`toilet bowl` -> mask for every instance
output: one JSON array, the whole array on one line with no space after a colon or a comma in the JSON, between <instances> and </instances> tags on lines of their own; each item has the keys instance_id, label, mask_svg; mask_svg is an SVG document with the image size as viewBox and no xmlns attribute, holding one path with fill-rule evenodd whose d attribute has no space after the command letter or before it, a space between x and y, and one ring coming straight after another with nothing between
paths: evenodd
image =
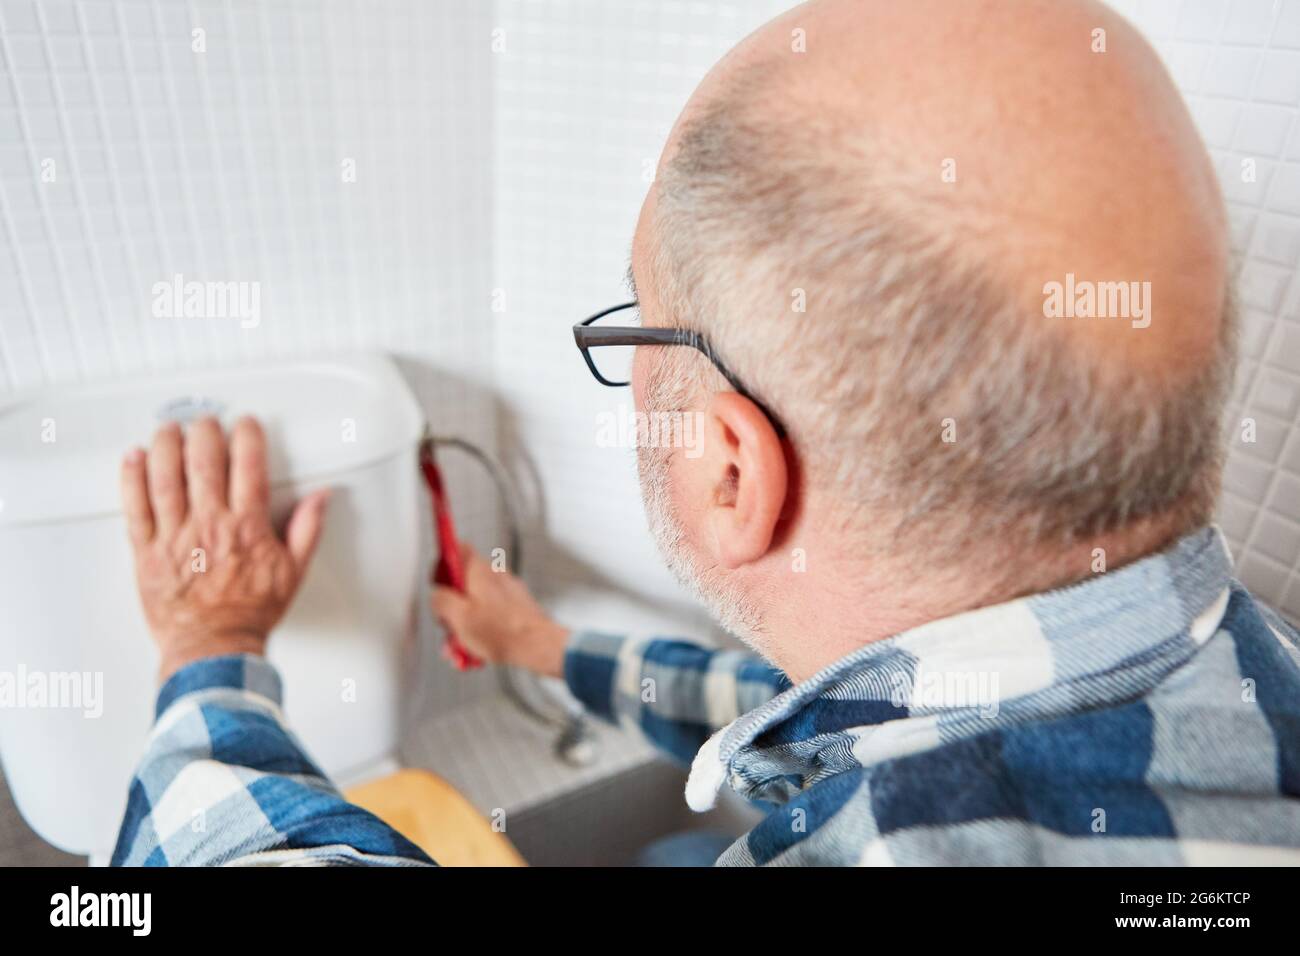
<instances>
[{"instance_id":1,"label":"toilet bowl","mask_svg":"<svg viewBox=\"0 0 1300 956\"><path fill-rule=\"evenodd\" d=\"M337 359L210 371L40 393L0 403L0 762L18 809L39 836L64 850L99 858L111 851L126 802L128 786L152 723L158 660L141 611L118 495L120 457L131 446L146 446L159 423L214 414L228 427L243 413L257 416L267 431L273 516L281 520L298 496L320 486L335 488L322 539L293 606L270 639L269 656L284 678L284 713L315 762L336 781L359 782L396 767L405 675L410 673L417 595L420 591L420 510L416 452L424 416L391 360L376 354Z\"/></svg>"}]
</instances>

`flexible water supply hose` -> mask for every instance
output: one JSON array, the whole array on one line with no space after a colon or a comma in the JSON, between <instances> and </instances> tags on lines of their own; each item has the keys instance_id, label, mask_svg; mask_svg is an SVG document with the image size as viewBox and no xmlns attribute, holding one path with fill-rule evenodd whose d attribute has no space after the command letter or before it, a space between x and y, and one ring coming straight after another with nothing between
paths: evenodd
<instances>
[{"instance_id":1,"label":"flexible water supply hose","mask_svg":"<svg viewBox=\"0 0 1300 956\"><path fill-rule=\"evenodd\" d=\"M507 541L506 561L510 570L519 576L522 568L522 540L515 488L502 464L481 448L462 438L435 436L426 424L420 448L421 469L430 491L435 521L435 540L439 542L440 556L435 569L435 580L463 590L465 585L445 492L434 458L434 450L439 447L452 448L467 454L487 472L495 487L502 507ZM552 694L533 675L526 675L529 691L525 691L518 675L510 667L497 667L498 682L506 697L522 712L536 722L559 730L555 745L556 754L572 764L585 765L595 760L596 752L582 706L566 694L562 697ZM449 633L450 655L455 666L462 670L482 665ZM529 696L543 698L547 703L539 707Z\"/></svg>"}]
</instances>

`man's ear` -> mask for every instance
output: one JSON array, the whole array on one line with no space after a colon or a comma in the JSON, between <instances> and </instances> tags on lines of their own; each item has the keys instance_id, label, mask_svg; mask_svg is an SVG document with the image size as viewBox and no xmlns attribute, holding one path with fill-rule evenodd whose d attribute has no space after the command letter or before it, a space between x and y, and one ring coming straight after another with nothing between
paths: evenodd
<instances>
[{"instance_id":1,"label":"man's ear","mask_svg":"<svg viewBox=\"0 0 1300 956\"><path fill-rule=\"evenodd\" d=\"M708 519L716 560L723 568L734 569L762 558L772 544L786 499L789 477L782 443L767 416L749 399L734 392L720 392L712 396L705 413L706 423L704 461L713 496L708 508Z\"/></svg>"}]
</instances>

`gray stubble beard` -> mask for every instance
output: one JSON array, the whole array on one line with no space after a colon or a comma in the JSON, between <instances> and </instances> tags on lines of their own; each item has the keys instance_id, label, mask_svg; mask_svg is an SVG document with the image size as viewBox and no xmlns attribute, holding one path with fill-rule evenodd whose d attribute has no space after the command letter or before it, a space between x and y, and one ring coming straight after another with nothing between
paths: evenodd
<instances>
[{"instance_id":1,"label":"gray stubble beard","mask_svg":"<svg viewBox=\"0 0 1300 956\"><path fill-rule=\"evenodd\" d=\"M637 467L644 507L650 529L665 563L678 581L700 601L719 624L764 658L771 659L767 649L768 637L755 604L735 584L725 580L718 567L705 565L693 554L669 493L671 448L637 446Z\"/></svg>"}]
</instances>

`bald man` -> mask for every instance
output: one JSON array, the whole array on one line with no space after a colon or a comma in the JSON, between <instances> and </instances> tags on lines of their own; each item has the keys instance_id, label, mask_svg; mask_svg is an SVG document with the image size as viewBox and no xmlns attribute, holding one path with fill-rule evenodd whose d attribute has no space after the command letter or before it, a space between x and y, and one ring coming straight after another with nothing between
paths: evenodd
<instances>
[{"instance_id":1,"label":"bald man","mask_svg":"<svg viewBox=\"0 0 1300 956\"><path fill-rule=\"evenodd\" d=\"M702 448L639 448L640 477L650 522L670 566L762 661L695 645L565 630L524 598L520 585L471 559L468 596L436 592L436 611L483 657L561 676L585 704L693 763L685 797L696 810L711 806L721 786L775 808L720 856L723 864L1113 864L1300 861L1300 688L1295 633L1232 581L1229 555L1211 521L1223 455L1220 426L1234 362L1225 214L1213 170L1181 100L1148 44L1109 9L1092 2L828 0L799 7L745 39L702 82L671 134L638 224L631 257L642 325L700 333L711 354L687 347L638 347L631 382L639 411L703 415Z\"/></svg>"},{"instance_id":2,"label":"bald man","mask_svg":"<svg viewBox=\"0 0 1300 956\"><path fill-rule=\"evenodd\" d=\"M1149 46L1121 18L1088 0L828 1L803 5L749 36L706 77L672 131L633 238L632 273L641 309L631 386L640 412L698 416L704 441L689 449L649 443L637 452L649 521L670 566L756 655L572 629L548 617L520 582L467 549L468 593L435 590L434 611L483 658L561 677L590 710L638 731L692 766L685 799L705 811L724 786L766 807L764 820L721 852L720 864L1163 864L1300 862L1300 671L1296 632L1234 582L1229 554L1212 520L1223 457L1220 424L1232 375L1234 330L1224 210L1212 168L1179 97ZM363 861L424 858L364 827ZM146 463L128 460L126 477L139 514L148 514ZM600 321L575 333L593 360L601 350ZM271 832L240 853L285 852ZM124 832L123 860L142 859L159 841L134 847ZM262 642L275 609L244 629ZM267 666L241 647L241 667Z\"/></svg>"}]
</instances>

